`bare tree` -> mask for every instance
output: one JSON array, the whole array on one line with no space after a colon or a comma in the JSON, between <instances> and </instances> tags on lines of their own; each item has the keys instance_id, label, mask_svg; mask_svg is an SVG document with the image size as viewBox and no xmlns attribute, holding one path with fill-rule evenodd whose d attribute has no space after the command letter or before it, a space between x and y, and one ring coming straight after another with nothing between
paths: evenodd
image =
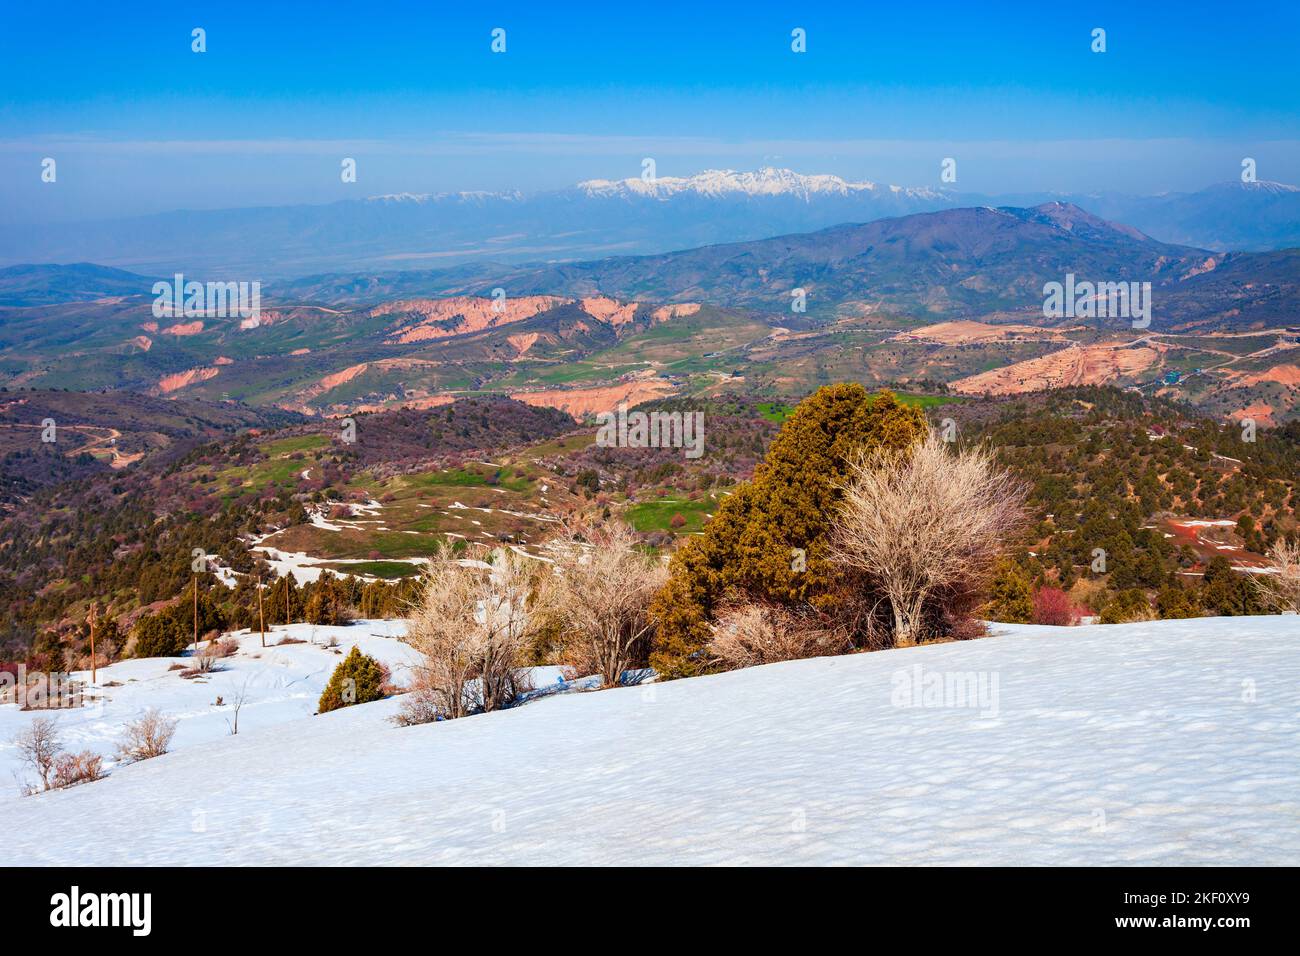
<instances>
[{"instance_id":1,"label":"bare tree","mask_svg":"<svg viewBox=\"0 0 1300 956\"><path fill-rule=\"evenodd\" d=\"M447 718L460 717L480 709L488 711L510 705L527 687L522 665L523 652L539 625L527 609L533 570L525 565L529 560L508 549L497 552L493 565L480 559L488 554L477 550L479 558L457 559L450 547L444 546L432 558L419 599L412 610L405 639L424 657L414 668L413 701L421 703L423 711Z\"/></svg>"},{"instance_id":2,"label":"bare tree","mask_svg":"<svg viewBox=\"0 0 1300 956\"><path fill-rule=\"evenodd\" d=\"M159 756L167 752L177 725L177 719L165 717L159 710L151 708L138 719L128 724L117 748L117 758L124 763L135 762Z\"/></svg>"},{"instance_id":3,"label":"bare tree","mask_svg":"<svg viewBox=\"0 0 1300 956\"><path fill-rule=\"evenodd\" d=\"M21 762L37 773L43 790L51 789L53 775L58 757L62 749L62 742L59 736L56 719L49 717L36 717L27 729L19 733L14 739Z\"/></svg>"},{"instance_id":4,"label":"bare tree","mask_svg":"<svg viewBox=\"0 0 1300 956\"><path fill-rule=\"evenodd\" d=\"M744 603L725 606L720 609L711 628L712 636L706 649L728 670L782 661L845 653L853 646L844 629L825 623L811 611L800 611L773 604Z\"/></svg>"},{"instance_id":5,"label":"bare tree","mask_svg":"<svg viewBox=\"0 0 1300 956\"><path fill-rule=\"evenodd\" d=\"M228 727L232 736L238 734L238 724L240 711L248 699L248 688L251 677L246 677L243 683L233 699L233 723L229 720L227 720Z\"/></svg>"},{"instance_id":6,"label":"bare tree","mask_svg":"<svg viewBox=\"0 0 1300 956\"><path fill-rule=\"evenodd\" d=\"M543 604L554 616L563 635L562 660L576 675L599 674L604 687L613 687L625 679L630 667L646 662L654 623L648 613L650 601L667 579L667 568L658 560L638 549L635 534L626 524L612 522L570 529L551 542L555 560L554 574L545 579Z\"/></svg>"},{"instance_id":7,"label":"bare tree","mask_svg":"<svg viewBox=\"0 0 1300 956\"><path fill-rule=\"evenodd\" d=\"M1300 538L1289 540L1280 537L1270 549L1269 556L1276 574L1253 575L1252 580L1266 606L1279 613L1291 612L1300 613Z\"/></svg>"},{"instance_id":8,"label":"bare tree","mask_svg":"<svg viewBox=\"0 0 1300 956\"><path fill-rule=\"evenodd\" d=\"M907 646L923 638L926 603L943 595L980 589L991 575L993 561L1024 522L1025 486L997 465L986 448L968 448L950 452L932 431L925 439L905 451L876 453L860 460L852 472L832 538L832 557L838 564L864 575L869 586L876 587L887 597L892 613L895 645Z\"/></svg>"}]
</instances>

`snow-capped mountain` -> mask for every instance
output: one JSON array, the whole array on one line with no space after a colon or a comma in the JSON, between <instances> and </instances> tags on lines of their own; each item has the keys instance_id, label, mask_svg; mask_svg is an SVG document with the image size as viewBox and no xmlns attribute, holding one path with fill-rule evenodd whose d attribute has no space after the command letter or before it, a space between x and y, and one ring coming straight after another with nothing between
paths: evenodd
<instances>
[{"instance_id":1,"label":"snow-capped mountain","mask_svg":"<svg viewBox=\"0 0 1300 956\"><path fill-rule=\"evenodd\" d=\"M576 188L590 198L633 197L667 200L686 194L715 198L792 196L810 202L822 197L840 197L881 194L920 200L926 202L952 200L953 194L951 190L913 189L896 186L882 186L870 181L853 182L831 174L804 175L786 168L763 167L753 172L739 172L732 170L706 170L688 177L627 178L619 180L593 179L579 183Z\"/></svg>"},{"instance_id":2,"label":"snow-capped mountain","mask_svg":"<svg viewBox=\"0 0 1300 956\"><path fill-rule=\"evenodd\" d=\"M265 278L373 268L413 268L490 260L505 262L575 260L610 254L649 253L805 231L848 221L865 221L949 207L959 200L949 192L852 182L830 174L805 175L788 169L763 168L752 172L713 169L688 177L587 181L568 188L534 193L473 191L424 193L402 192L326 204L211 211L184 211L134 219L0 231L0 263L92 261L108 265L128 265L137 272L203 271L213 278L257 274Z\"/></svg>"},{"instance_id":3,"label":"snow-capped mountain","mask_svg":"<svg viewBox=\"0 0 1300 956\"><path fill-rule=\"evenodd\" d=\"M588 180L564 189L531 193L515 191L403 192L324 204L173 213L108 221L0 229L0 264L94 262L142 273L203 272L207 278L278 278L319 273L422 268L477 263L561 262L629 254L652 254L720 243L746 241L958 207L1034 205L1050 198L1071 202L1110 221L1131 225L1159 240L1218 250L1264 250L1300 244L1300 189L1275 183L1223 184L1196 193L1141 197L1112 195L991 197L934 187L906 187L763 166L756 171L708 170L689 176Z\"/></svg>"},{"instance_id":4,"label":"snow-capped mountain","mask_svg":"<svg viewBox=\"0 0 1300 956\"><path fill-rule=\"evenodd\" d=\"M852 181L833 174L803 174L787 168L763 167L755 171L739 171L728 169L710 169L687 177L664 176L585 180L557 194L590 199L625 198L651 198L663 200L689 195L720 199L736 197L796 197L809 202L822 197L843 197L861 194L906 197L925 201L952 200L956 194L951 190L881 185L871 181ZM478 203L496 201L518 201L544 199L547 193L528 195L519 191L458 191L433 193L396 193L368 197L366 202L425 204L439 202Z\"/></svg>"},{"instance_id":5,"label":"snow-capped mountain","mask_svg":"<svg viewBox=\"0 0 1300 956\"><path fill-rule=\"evenodd\" d=\"M459 191L455 192L425 193L404 192L367 197L364 202L375 204L424 204L444 202L457 202L469 204L479 204L500 201L520 201L526 198L525 194L519 191Z\"/></svg>"},{"instance_id":6,"label":"snow-capped mountain","mask_svg":"<svg viewBox=\"0 0 1300 956\"><path fill-rule=\"evenodd\" d=\"M1247 194L1279 195L1284 194L1300 193L1300 187L1278 182L1260 180L1251 182L1231 181L1215 184L1210 187L1205 191L1235 191Z\"/></svg>"}]
</instances>

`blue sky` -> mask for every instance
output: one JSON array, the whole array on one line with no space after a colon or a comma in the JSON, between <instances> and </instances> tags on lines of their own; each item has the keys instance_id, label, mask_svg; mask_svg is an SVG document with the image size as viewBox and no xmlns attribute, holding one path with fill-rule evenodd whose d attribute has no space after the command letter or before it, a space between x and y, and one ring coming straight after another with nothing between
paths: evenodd
<instances>
[{"instance_id":1,"label":"blue sky","mask_svg":"<svg viewBox=\"0 0 1300 956\"><path fill-rule=\"evenodd\" d=\"M1257 158L1260 178L1300 181L1299 4L1126 4L762 3L441 4L75 3L9 5L0 39L0 216L9 222L95 217L186 208L327 201L388 192L557 187L587 178L637 176L642 157L654 156L661 176L768 164L905 185L937 184L940 159L957 157L960 190L996 192L1032 189L1158 191L1188 189L1235 177L1242 156ZM341 156L358 158L359 183L342 184L337 171ZM58 159L58 183L40 183L40 160ZM791 53L790 30L806 29L808 53ZM191 53L190 30L207 29L207 53ZM506 54L490 52L492 28L506 29ZM1089 50L1094 26L1107 30L1105 54Z\"/></svg>"}]
</instances>

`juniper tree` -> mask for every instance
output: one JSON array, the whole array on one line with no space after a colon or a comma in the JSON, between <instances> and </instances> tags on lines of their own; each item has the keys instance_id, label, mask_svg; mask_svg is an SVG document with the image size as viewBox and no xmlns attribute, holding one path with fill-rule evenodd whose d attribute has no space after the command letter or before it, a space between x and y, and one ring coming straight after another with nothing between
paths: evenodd
<instances>
[{"instance_id":1,"label":"juniper tree","mask_svg":"<svg viewBox=\"0 0 1300 956\"><path fill-rule=\"evenodd\" d=\"M829 559L829 536L853 462L864 453L909 448L926 433L926 422L919 409L906 406L887 390L873 396L859 383L843 383L823 387L797 405L785 421L751 481L739 485L723 501L701 535L686 542L671 560L669 580L650 609L658 627L651 664L664 677L689 676L709 669L708 656L701 652L713 636L710 625L721 602L740 599L833 613L847 601L840 573Z\"/></svg>"}]
</instances>

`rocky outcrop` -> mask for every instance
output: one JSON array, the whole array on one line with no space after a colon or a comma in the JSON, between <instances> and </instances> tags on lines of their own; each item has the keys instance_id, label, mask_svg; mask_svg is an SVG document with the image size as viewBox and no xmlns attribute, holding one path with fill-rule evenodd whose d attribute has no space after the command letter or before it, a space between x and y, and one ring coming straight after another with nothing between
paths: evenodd
<instances>
[{"instance_id":1,"label":"rocky outcrop","mask_svg":"<svg viewBox=\"0 0 1300 956\"><path fill-rule=\"evenodd\" d=\"M372 309L369 314L373 317L389 315L414 315L422 317L398 328L388 340L392 343L405 344L472 333L521 321L571 301L560 297L537 295L496 300L480 297L455 297L444 299L411 299L385 303Z\"/></svg>"},{"instance_id":2,"label":"rocky outcrop","mask_svg":"<svg viewBox=\"0 0 1300 956\"><path fill-rule=\"evenodd\" d=\"M674 393L674 387L666 380L655 378L646 378L612 385L586 388L562 389L512 393L509 397L532 405L556 408L576 417L613 410L622 402L629 406Z\"/></svg>"},{"instance_id":3,"label":"rocky outcrop","mask_svg":"<svg viewBox=\"0 0 1300 956\"><path fill-rule=\"evenodd\" d=\"M167 394L200 382L209 380L219 375L219 369L215 367L203 367L192 369L182 372L164 376L160 379L156 391L161 394Z\"/></svg>"}]
</instances>

